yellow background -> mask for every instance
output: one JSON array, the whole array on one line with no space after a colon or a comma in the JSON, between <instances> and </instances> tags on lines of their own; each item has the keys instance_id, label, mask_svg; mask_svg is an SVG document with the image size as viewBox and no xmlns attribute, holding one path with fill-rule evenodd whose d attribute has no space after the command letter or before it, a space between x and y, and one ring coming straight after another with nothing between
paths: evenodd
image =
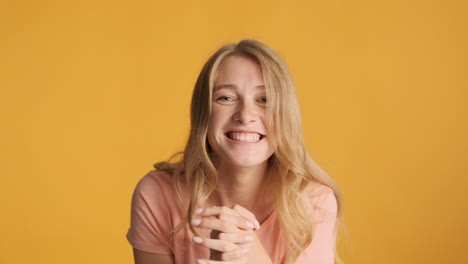
<instances>
[{"instance_id":1,"label":"yellow background","mask_svg":"<svg viewBox=\"0 0 468 264\"><path fill-rule=\"evenodd\" d=\"M461 0L419 1L332 0L312 1L142 1L1 1L0 5L0 146L1 174L0 263L132 263L131 248L125 238L129 222L130 198L137 181L150 170L153 163L167 158L184 145L187 136L190 95L197 75L203 63L219 45L249 37L263 41L278 51L290 67L295 79L302 110L307 146L312 156L340 185L345 196L345 221L349 235L339 246L345 264L468 263L467 246L468 199L466 194L468 163L467 91L468 87L468 10L466 2Z\"/></svg>"}]
</instances>

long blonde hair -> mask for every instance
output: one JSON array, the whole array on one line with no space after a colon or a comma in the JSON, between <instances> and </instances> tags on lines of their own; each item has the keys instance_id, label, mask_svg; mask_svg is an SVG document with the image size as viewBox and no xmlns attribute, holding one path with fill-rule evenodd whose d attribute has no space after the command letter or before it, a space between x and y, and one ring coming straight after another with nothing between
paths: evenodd
<instances>
[{"instance_id":1,"label":"long blonde hair","mask_svg":"<svg viewBox=\"0 0 468 264\"><path fill-rule=\"evenodd\" d=\"M205 64L197 79L193 93L191 105L191 126L189 138L184 151L175 155L169 162L159 162L154 165L156 169L170 172L174 178L174 185L177 195L178 206L183 207L183 198L180 183L184 182L191 187L191 193L190 202L187 209L185 222L180 224L176 231L180 230L184 224L190 221L195 209L202 206L215 189L218 181L218 175L209 155L210 148L207 141L208 121L209 123L213 88L218 67L227 56L245 56L257 62L261 67L267 94L267 109L268 118L267 129L268 139L274 150L274 154L269 158L269 170L275 191L278 195L275 198L276 211L281 223L283 230L294 230L294 232L283 232L288 246L287 263L293 263L312 240L312 223L309 212L309 201L305 189L312 180L330 187L334 192L338 205L337 218L334 232L335 240L338 226L341 222L342 216L342 195L334 181L311 159L307 152L303 141L301 116L295 92L295 88L290 74L285 64L274 51L259 41L247 39L241 41L237 44L228 44L222 47L211 56ZM335 246L335 258L341 263L337 255Z\"/></svg>"}]
</instances>

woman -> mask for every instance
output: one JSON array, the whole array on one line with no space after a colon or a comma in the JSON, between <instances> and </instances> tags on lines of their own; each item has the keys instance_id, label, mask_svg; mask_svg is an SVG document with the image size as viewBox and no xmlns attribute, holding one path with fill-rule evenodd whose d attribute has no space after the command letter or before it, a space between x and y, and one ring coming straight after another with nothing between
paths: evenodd
<instances>
[{"instance_id":1,"label":"woman","mask_svg":"<svg viewBox=\"0 0 468 264\"><path fill-rule=\"evenodd\" d=\"M336 227L341 217L342 199L337 186L312 160L307 153L303 142L300 112L291 77L285 65L274 51L256 40L244 40L236 44L226 45L213 54L204 66L196 82L191 105L191 131L185 150L170 161L155 164L156 170L150 172L140 180L133 194L131 224L127 237L134 249L135 264L197 263L201 264L224 263L247 263L251 264L284 263L332 264L335 258Z\"/></svg>"}]
</instances>

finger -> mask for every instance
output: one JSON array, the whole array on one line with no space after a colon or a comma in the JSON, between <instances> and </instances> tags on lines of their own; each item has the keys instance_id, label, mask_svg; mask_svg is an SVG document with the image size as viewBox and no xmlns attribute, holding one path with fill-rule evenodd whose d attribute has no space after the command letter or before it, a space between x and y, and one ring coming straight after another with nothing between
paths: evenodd
<instances>
[{"instance_id":1,"label":"finger","mask_svg":"<svg viewBox=\"0 0 468 264\"><path fill-rule=\"evenodd\" d=\"M233 209L225 206L210 206L212 207L200 208L199 208L195 210L195 214L198 214L202 216L216 216L222 213L227 214L235 215L239 215L240 214Z\"/></svg>"},{"instance_id":2,"label":"finger","mask_svg":"<svg viewBox=\"0 0 468 264\"><path fill-rule=\"evenodd\" d=\"M197 264L235 264L246 263L246 257L243 256L243 257L237 260L227 261L218 261L214 260L200 259L197 260Z\"/></svg>"},{"instance_id":3,"label":"finger","mask_svg":"<svg viewBox=\"0 0 468 264\"><path fill-rule=\"evenodd\" d=\"M241 215L235 210L231 208L224 206L212 206L214 207L201 208L195 209L195 213L201 216L216 216L221 219L227 220L236 224L240 228L247 230L254 229L258 229L259 225L255 218L255 216L243 207L239 209L243 214L250 217L250 219Z\"/></svg>"},{"instance_id":4,"label":"finger","mask_svg":"<svg viewBox=\"0 0 468 264\"><path fill-rule=\"evenodd\" d=\"M226 261L236 260L240 258L248 253L248 248L246 247L242 248L239 248L231 252L221 254L221 260Z\"/></svg>"},{"instance_id":5,"label":"finger","mask_svg":"<svg viewBox=\"0 0 468 264\"><path fill-rule=\"evenodd\" d=\"M228 233L233 233L239 230L237 226L234 224L228 221L220 219L214 218L193 218L190 225L202 228L217 230L221 232Z\"/></svg>"},{"instance_id":6,"label":"finger","mask_svg":"<svg viewBox=\"0 0 468 264\"><path fill-rule=\"evenodd\" d=\"M223 213L218 215L218 219L220 219L228 221L245 230L251 230L255 228L256 227L255 224L249 221L242 217L228 214L225 214Z\"/></svg>"},{"instance_id":7,"label":"finger","mask_svg":"<svg viewBox=\"0 0 468 264\"><path fill-rule=\"evenodd\" d=\"M245 244L253 241L254 239L255 238L251 235L242 233L219 233L218 235L218 239L227 241L238 244Z\"/></svg>"},{"instance_id":8,"label":"finger","mask_svg":"<svg viewBox=\"0 0 468 264\"><path fill-rule=\"evenodd\" d=\"M227 253L235 251L240 248L237 245L231 242L222 240L206 238L197 237L193 237L192 240L195 243L203 245L209 248L223 253Z\"/></svg>"},{"instance_id":9,"label":"finger","mask_svg":"<svg viewBox=\"0 0 468 264\"><path fill-rule=\"evenodd\" d=\"M260 228L260 224L257 220L254 214L245 208L237 204L233 206L233 210L237 212L238 214L254 224L257 230L258 229Z\"/></svg>"}]
</instances>

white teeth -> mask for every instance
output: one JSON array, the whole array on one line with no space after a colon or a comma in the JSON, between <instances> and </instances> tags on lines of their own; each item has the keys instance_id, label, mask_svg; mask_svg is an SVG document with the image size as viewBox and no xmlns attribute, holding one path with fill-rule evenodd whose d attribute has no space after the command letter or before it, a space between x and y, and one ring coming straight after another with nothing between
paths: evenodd
<instances>
[{"instance_id":1,"label":"white teeth","mask_svg":"<svg viewBox=\"0 0 468 264\"><path fill-rule=\"evenodd\" d=\"M238 141L251 142L256 142L260 140L260 135L257 133L252 133L234 132L229 132L228 135L230 139Z\"/></svg>"}]
</instances>

